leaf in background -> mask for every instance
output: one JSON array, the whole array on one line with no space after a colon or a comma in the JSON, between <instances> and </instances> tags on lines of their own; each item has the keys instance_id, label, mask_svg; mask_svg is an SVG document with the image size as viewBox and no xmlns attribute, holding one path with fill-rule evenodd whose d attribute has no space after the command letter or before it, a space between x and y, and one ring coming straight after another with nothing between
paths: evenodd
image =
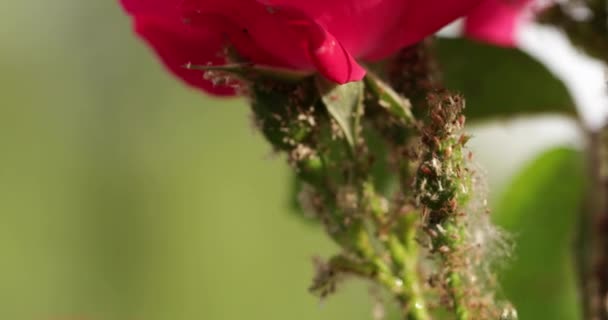
<instances>
[{"instance_id":1,"label":"leaf in background","mask_svg":"<svg viewBox=\"0 0 608 320\"><path fill-rule=\"evenodd\" d=\"M501 282L507 296L518 310L521 319L579 319L574 270L574 261L572 253L577 217L581 212L585 182L584 177L583 156L581 152L564 148L558 148L546 152L537 158L517 175L495 208L495 221L514 235L516 243L514 257L502 275Z\"/></svg>"},{"instance_id":2,"label":"leaf in background","mask_svg":"<svg viewBox=\"0 0 608 320\"><path fill-rule=\"evenodd\" d=\"M339 125L344 133L347 140L351 147L355 145L359 131L359 115L363 100L363 95L364 85L361 81L338 85L329 82L321 77L317 77L316 83L323 102L331 116Z\"/></svg>"},{"instance_id":3,"label":"leaf in background","mask_svg":"<svg viewBox=\"0 0 608 320\"><path fill-rule=\"evenodd\" d=\"M577 115L574 103L564 84L539 62L527 54L515 48L503 48L475 42L465 39L437 39L437 54L442 70L446 87L463 93L467 100L467 108L465 112L469 120L476 120L539 113L560 113L571 116Z\"/></svg>"}]
</instances>

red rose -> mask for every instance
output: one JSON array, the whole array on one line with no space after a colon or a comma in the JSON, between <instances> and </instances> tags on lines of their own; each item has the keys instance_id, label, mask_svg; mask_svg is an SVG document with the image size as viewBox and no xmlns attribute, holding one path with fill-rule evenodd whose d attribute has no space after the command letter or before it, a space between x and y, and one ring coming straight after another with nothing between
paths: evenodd
<instances>
[{"instance_id":1,"label":"red rose","mask_svg":"<svg viewBox=\"0 0 608 320\"><path fill-rule=\"evenodd\" d=\"M189 63L201 65L220 65L227 62L223 52L227 45L233 46L240 56L255 64L316 72L337 83L361 80L366 71L358 64L358 60L376 60L386 57L403 47L416 43L467 12L478 4L480 0L121 0L124 8L133 17L136 32L150 44L170 70L189 84L215 94L224 95L234 93L231 88L214 85L203 77L199 71L189 70L182 66Z\"/></svg>"},{"instance_id":2,"label":"red rose","mask_svg":"<svg viewBox=\"0 0 608 320\"><path fill-rule=\"evenodd\" d=\"M516 37L517 29L521 21L526 19L526 12L528 18L533 17L534 13L539 11L551 5L553 0L538 1L530 0L483 0L476 8L472 10L465 21L465 34L470 37L497 45L510 47L516 45Z\"/></svg>"}]
</instances>

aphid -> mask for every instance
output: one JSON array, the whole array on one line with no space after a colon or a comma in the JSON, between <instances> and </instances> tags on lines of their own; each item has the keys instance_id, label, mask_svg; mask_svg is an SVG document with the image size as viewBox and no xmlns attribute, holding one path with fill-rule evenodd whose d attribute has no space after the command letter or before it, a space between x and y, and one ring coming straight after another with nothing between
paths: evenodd
<instances>
[{"instance_id":1,"label":"aphid","mask_svg":"<svg viewBox=\"0 0 608 320\"><path fill-rule=\"evenodd\" d=\"M433 172L432 171L428 166L424 165L423 164L420 168L420 170L423 174L428 175L432 175Z\"/></svg>"},{"instance_id":2,"label":"aphid","mask_svg":"<svg viewBox=\"0 0 608 320\"><path fill-rule=\"evenodd\" d=\"M428 283L430 287L436 287L440 282L439 276L435 274L434 274L430 276L429 275L427 282Z\"/></svg>"},{"instance_id":3,"label":"aphid","mask_svg":"<svg viewBox=\"0 0 608 320\"><path fill-rule=\"evenodd\" d=\"M266 11L270 14L275 14L277 12L276 8L275 8L271 6L266 6Z\"/></svg>"},{"instance_id":4,"label":"aphid","mask_svg":"<svg viewBox=\"0 0 608 320\"><path fill-rule=\"evenodd\" d=\"M441 147L441 142L438 137L434 137L432 138L434 143L438 148Z\"/></svg>"},{"instance_id":5,"label":"aphid","mask_svg":"<svg viewBox=\"0 0 608 320\"><path fill-rule=\"evenodd\" d=\"M453 151L451 146L448 146L444 151L444 155L449 158L450 156L451 158L452 154Z\"/></svg>"},{"instance_id":6,"label":"aphid","mask_svg":"<svg viewBox=\"0 0 608 320\"><path fill-rule=\"evenodd\" d=\"M459 144L463 145L463 146L469 141L471 137L468 135L464 134L460 136L459 140Z\"/></svg>"},{"instance_id":7,"label":"aphid","mask_svg":"<svg viewBox=\"0 0 608 320\"><path fill-rule=\"evenodd\" d=\"M460 115L460 117L458 119L458 123L461 127L464 126L465 122L466 122L466 118L465 115Z\"/></svg>"},{"instance_id":8,"label":"aphid","mask_svg":"<svg viewBox=\"0 0 608 320\"><path fill-rule=\"evenodd\" d=\"M445 123L443 118L438 114L434 112L432 112L431 115L431 117L435 125L441 126Z\"/></svg>"},{"instance_id":9,"label":"aphid","mask_svg":"<svg viewBox=\"0 0 608 320\"><path fill-rule=\"evenodd\" d=\"M456 200L454 199L450 199L448 202L448 207L449 207L448 209L452 212L454 212L456 209L458 204Z\"/></svg>"},{"instance_id":10,"label":"aphid","mask_svg":"<svg viewBox=\"0 0 608 320\"><path fill-rule=\"evenodd\" d=\"M517 320L518 318L518 314L516 309L511 306L506 306L502 311L500 316L500 320Z\"/></svg>"},{"instance_id":11,"label":"aphid","mask_svg":"<svg viewBox=\"0 0 608 320\"><path fill-rule=\"evenodd\" d=\"M437 226L437 230L443 234L447 233L446 232L446 230L439 224L435 225Z\"/></svg>"}]
</instances>

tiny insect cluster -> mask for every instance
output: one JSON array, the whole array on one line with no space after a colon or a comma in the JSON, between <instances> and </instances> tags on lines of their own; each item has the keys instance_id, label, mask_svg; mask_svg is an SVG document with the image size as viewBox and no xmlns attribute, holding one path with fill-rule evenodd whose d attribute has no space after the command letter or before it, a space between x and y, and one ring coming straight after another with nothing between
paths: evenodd
<instances>
[{"instance_id":1,"label":"tiny insect cluster","mask_svg":"<svg viewBox=\"0 0 608 320\"><path fill-rule=\"evenodd\" d=\"M299 198L303 210L323 224L327 234L343 249L333 257L316 260L317 273L309 290L324 299L335 292L342 280L354 276L366 279L383 288L395 298L406 319L425 320L438 312L450 312L458 319L497 319L503 314L513 314L508 303L496 299L493 273L484 248L501 235L490 225L485 207L481 209L468 205L475 196L476 181L481 179L471 167L472 154L465 148L469 137L464 131L464 98L441 88L428 47L426 43L402 51L387 67L368 74L363 81L337 85L315 75L294 76L270 69L258 70L246 65L223 68L222 73L236 74L249 96L255 125L278 153L285 155L288 163L294 168L300 187ZM401 73L390 72L397 65Z\"/></svg>"}]
</instances>

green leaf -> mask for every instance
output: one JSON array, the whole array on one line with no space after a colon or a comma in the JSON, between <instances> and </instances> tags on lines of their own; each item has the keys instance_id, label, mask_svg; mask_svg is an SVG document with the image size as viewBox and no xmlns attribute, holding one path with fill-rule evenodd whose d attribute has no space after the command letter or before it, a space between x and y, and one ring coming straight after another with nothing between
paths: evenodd
<instances>
[{"instance_id":1,"label":"green leaf","mask_svg":"<svg viewBox=\"0 0 608 320\"><path fill-rule=\"evenodd\" d=\"M519 173L500 200L494 211L495 221L513 234L516 242L513 260L508 263L502 279L502 285L508 298L514 303L522 319L579 319L574 270L573 243L578 217L581 213L585 185L583 159L582 153L571 149L559 148L545 152Z\"/></svg>"},{"instance_id":2,"label":"green leaf","mask_svg":"<svg viewBox=\"0 0 608 320\"><path fill-rule=\"evenodd\" d=\"M401 96L374 74L369 71L364 79L366 86L378 101L378 104L391 112L395 116L403 120L407 124L412 124L415 120L411 110L411 104L409 100Z\"/></svg>"},{"instance_id":3,"label":"green leaf","mask_svg":"<svg viewBox=\"0 0 608 320\"><path fill-rule=\"evenodd\" d=\"M446 88L463 93L467 101L466 116L472 120L486 120L490 118L510 117L523 114L552 113L559 113L571 116L577 115L574 103L564 84L540 63L525 53L515 48L503 48L471 41L466 39L437 39L437 54L443 72Z\"/></svg>"},{"instance_id":4,"label":"green leaf","mask_svg":"<svg viewBox=\"0 0 608 320\"><path fill-rule=\"evenodd\" d=\"M328 81L321 77L316 77L316 84L321 98L329 113L338 124L342 130L350 146L354 148L360 129L359 121L362 109L364 86L362 81L352 82L341 85L337 85Z\"/></svg>"}]
</instances>

